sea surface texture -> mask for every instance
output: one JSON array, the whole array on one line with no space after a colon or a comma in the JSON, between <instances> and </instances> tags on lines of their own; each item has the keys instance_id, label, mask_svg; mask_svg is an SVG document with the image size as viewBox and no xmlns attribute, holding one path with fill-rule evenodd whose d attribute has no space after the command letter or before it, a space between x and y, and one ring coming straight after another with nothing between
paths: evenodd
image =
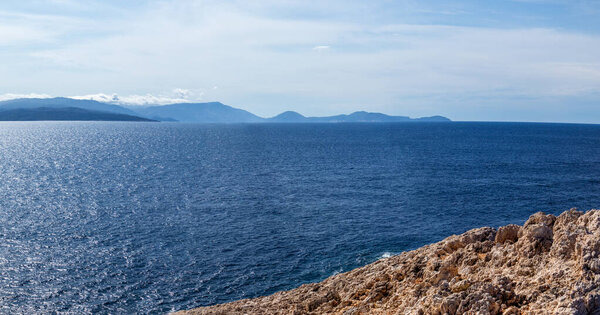
<instances>
[{"instance_id":1,"label":"sea surface texture","mask_svg":"<svg viewBox=\"0 0 600 315\"><path fill-rule=\"evenodd\" d=\"M521 223L538 210L556 214L575 206L583 210L600 207L600 125L486 123L305 124L258 124L212 125L165 123L118 123L30 122L26 123L0 123L0 313L160 313L264 295L328 277L374 261L381 257L412 249L476 227Z\"/></svg>"}]
</instances>

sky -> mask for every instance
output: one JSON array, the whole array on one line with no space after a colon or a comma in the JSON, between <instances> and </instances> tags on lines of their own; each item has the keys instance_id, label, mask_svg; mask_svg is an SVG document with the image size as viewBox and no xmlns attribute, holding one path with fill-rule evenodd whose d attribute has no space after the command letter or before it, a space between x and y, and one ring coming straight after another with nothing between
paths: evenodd
<instances>
[{"instance_id":1,"label":"sky","mask_svg":"<svg viewBox=\"0 0 600 315\"><path fill-rule=\"evenodd\" d=\"M308 116L332 115L362 110L415 117L441 115L457 120L510 121L538 121L600 123L600 0L556 0L433 1L391 0L352 1L268 0L262 1L142 0L22 0L0 2L0 100L23 97L45 97L62 96L133 105L218 101L268 118L289 109Z\"/></svg>"}]
</instances>

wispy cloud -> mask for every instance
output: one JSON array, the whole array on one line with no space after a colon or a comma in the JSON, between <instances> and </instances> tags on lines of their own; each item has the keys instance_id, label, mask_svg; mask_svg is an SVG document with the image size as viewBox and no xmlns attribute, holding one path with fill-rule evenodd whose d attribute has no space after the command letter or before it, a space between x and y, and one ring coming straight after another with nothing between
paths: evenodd
<instances>
[{"instance_id":1,"label":"wispy cloud","mask_svg":"<svg viewBox=\"0 0 600 315\"><path fill-rule=\"evenodd\" d=\"M11 46L28 44L49 42L52 38L56 36L56 32L54 31L37 27L17 24L7 25L0 25L0 46Z\"/></svg>"},{"instance_id":2,"label":"wispy cloud","mask_svg":"<svg viewBox=\"0 0 600 315\"><path fill-rule=\"evenodd\" d=\"M183 103L198 102L202 101L202 95L186 89L175 89L170 93L165 93L157 95L150 94L138 95L123 95L100 93L84 95L66 96L70 98L84 100L94 100L100 102L122 105L160 105L178 103ZM28 98L47 98L58 97L55 95L32 93L28 94L22 94L7 93L3 94L0 94L0 101Z\"/></svg>"},{"instance_id":3,"label":"wispy cloud","mask_svg":"<svg viewBox=\"0 0 600 315\"><path fill-rule=\"evenodd\" d=\"M93 100L101 102L123 105L161 105L177 103L201 102L201 97L193 97L192 92L188 90L180 89L175 89L171 95L154 95L150 94L140 95L125 95L121 96L116 94L107 94L101 93L77 96L73 96L70 98L86 100Z\"/></svg>"},{"instance_id":4,"label":"wispy cloud","mask_svg":"<svg viewBox=\"0 0 600 315\"><path fill-rule=\"evenodd\" d=\"M427 8L424 4L402 0L392 5L385 1L318 4L292 0L287 2L203 1L180 0L176 1L149 1L133 10L103 9L115 13L100 21L82 16L62 16L72 23L57 30L53 18L31 17L36 23L21 24L15 19L4 19L3 27L30 27L21 38L15 30L0 31L0 41L16 49L0 51L6 62L0 63L0 85L6 91L26 93L28 88L56 95L72 95L118 103L141 104L158 104L176 101L218 100L245 108L266 116L294 107L310 114L324 114L362 109L409 115L444 114L457 117L456 113L477 112L492 98L498 102L519 97L542 102L552 97L585 97L600 94L600 36L561 28L521 26L506 27L440 23L447 10L466 16L466 6ZM425 23L412 17L423 12L436 16L431 23ZM51 38L52 44L21 46L23 37L36 44ZM172 87L186 87L180 90L160 93ZM104 91L98 95L89 91Z\"/></svg>"},{"instance_id":5,"label":"wispy cloud","mask_svg":"<svg viewBox=\"0 0 600 315\"><path fill-rule=\"evenodd\" d=\"M312 48L315 51L320 52L325 51L330 49L330 46L326 45L318 45L320 46L316 46Z\"/></svg>"},{"instance_id":6,"label":"wispy cloud","mask_svg":"<svg viewBox=\"0 0 600 315\"><path fill-rule=\"evenodd\" d=\"M4 101L8 100L24 98L50 98L53 97L47 94L38 94L34 93L26 94L22 94L7 93L3 94L0 94L0 101Z\"/></svg>"}]
</instances>

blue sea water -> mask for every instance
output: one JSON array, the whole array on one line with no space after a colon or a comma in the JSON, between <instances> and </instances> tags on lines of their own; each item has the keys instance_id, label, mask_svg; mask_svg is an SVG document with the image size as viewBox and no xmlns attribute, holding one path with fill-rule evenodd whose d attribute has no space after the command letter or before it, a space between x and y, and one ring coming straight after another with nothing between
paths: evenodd
<instances>
[{"instance_id":1,"label":"blue sea water","mask_svg":"<svg viewBox=\"0 0 600 315\"><path fill-rule=\"evenodd\" d=\"M556 214L573 206L584 210L600 206L600 125L493 123L302 124L201 125L168 123L50 122L0 123L0 313L162 313L268 294L312 282L371 262L383 256L412 249L476 227L521 223L538 210Z\"/></svg>"}]
</instances>

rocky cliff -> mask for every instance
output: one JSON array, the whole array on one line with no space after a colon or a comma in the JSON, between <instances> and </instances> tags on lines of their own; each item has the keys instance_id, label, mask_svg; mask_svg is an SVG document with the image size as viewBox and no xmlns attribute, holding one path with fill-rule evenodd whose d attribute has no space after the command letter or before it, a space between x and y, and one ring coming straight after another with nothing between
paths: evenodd
<instances>
[{"instance_id":1,"label":"rocky cliff","mask_svg":"<svg viewBox=\"0 0 600 315\"><path fill-rule=\"evenodd\" d=\"M392 257L380 260L364 267L333 276L319 283L304 285L296 289L267 296L181 312L180 314L430 314L600 314L600 210L592 210L585 213L573 209L556 216L540 213L533 214L523 226L509 225L495 229L487 227L471 230L461 235L449 237L443 241Z\"/></svg>"}]
</instances>

